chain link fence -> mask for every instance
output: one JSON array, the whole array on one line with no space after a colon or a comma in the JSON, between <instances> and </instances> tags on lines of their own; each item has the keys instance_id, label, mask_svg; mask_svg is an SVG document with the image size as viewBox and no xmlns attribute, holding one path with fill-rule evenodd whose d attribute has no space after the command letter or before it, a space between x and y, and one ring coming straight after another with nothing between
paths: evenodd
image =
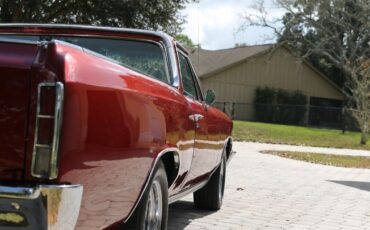
<instances>
[{"instance_id":1,"label":"chain link fence","mask_svg":"<svg viewBox=\"0 0 370 230\"><path fill-rule=\"evenodd\" d=\"M235 120L256 121L276 123L301 125L323 127L338 128L343 130L354 129L353 125L353 121L348 114L344 111L342 107L314 106L303 105L261 104L257 105L248 103L222 102L216 102L214 106L227 114L231 118ZM257 107L259 112L255 112ZM259 111L265 111L262 113Z\"/></svg>"}]
</instances>

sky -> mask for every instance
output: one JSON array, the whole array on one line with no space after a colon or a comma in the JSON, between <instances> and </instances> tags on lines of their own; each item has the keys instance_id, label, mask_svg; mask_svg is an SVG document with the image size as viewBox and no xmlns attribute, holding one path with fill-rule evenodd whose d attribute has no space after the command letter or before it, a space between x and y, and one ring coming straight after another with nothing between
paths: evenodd
<instances>
[{"instance_id":1,"label":"sky","mask_svg":"<svg viewBox=\"0 0 370 230\"><path fill-rule=\"evenodd\" d=\"M199 3L189 3L182 13L186 18L187 22L183 25L183 34L189 36L196 45L200 43L202 48L212 50L222 49L234 47L235 43L245 43L248 45L271 43L275 41L274 33L271 29L256 27L249 27L244 31L240 32L239 29L243 24L243 15L252 15L257 13L252 6L257 1L251 0L199 0ZM271 0L265 0L265 7L270 18L280 18L284 15L284 11L275 6Z\"/></svg>"}]
</instances>

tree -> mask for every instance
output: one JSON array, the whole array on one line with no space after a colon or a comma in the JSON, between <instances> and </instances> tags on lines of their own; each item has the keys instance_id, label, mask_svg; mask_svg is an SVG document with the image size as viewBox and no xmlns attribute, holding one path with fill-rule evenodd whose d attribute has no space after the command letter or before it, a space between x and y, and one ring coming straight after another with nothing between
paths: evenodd
<instances>
[{"instance_id":1,"label":"tree","mask_svg":"<svg viewBox=\"0 0 370 230\"><path fill-rule=\"evenodd\" d=\"M184 21L184 17L179 13L185 6L185 4L193 0L155 0L151 1L137 0L80 0L0 0L0 22L25 22L48 23L85 24L146 29L157 30L162 30L171 34L176 34L181 30L180 26Z\"/></svg>"},{"instance_id":2,"label":"tree","mask_svg":"<svg viewBox=\"0 0 370 230\"><path fill-rule=\"evenodd\" d=\"M283 8L288 13L281 19L277 20L269 18L262 0L256 7L259 13L256 15L250 15L246 17L247 25L254 25L267 27L273 29L279 38L280 43L289 45L296 54L303 59L317 58L322 66L329 68L338 70L345 80L343 87L343 91L347 97L348 109L356 120L362 133L361 144L366 144L368 136L370 121L370 84L369 71L370 65L367 64L370 57L370 13L370 0L276 0L277 5ZM277 27L278 22L284 25L281 29Z\"/></svg>"},{"instance_id":3,"label":"tree","mask_svg":"<svg viewBox=\"0 0 370 230\"><path fill-rule=\"evenodd\" d=\"M175 35L175 39L183 46L186 48L192 49L190 48L195 48L198 46L196 45L195 45L191 39L186 35L182 34L177 34L179 35Z\"/></svg>"},{"instance_id":4,"label":"tree","mask_svg":"<svg viewBox=\"0 0 370 230\"><path fill-rule=\"evenodd\" d=\"M239 43L238 42L234 44L234 48L243 47L247 46L247 44L245 42Z\"/></svg>"},{"instance_id":5,"label":"tree","mask_svg":"<svg viewBox=\"0 0 370 230\"><path fill-rule=\"evenodd\" d=\"M358 69L355 69L354 72L358 77L353 77L349 78L346 84L348 88L349 87L356 89L351 91L353 94L350 101L350 106L349 111L354 117L358 123L361 129L362 133L361 140L361 144L366 144L368 139L368 135L370 130L370 61L368 60L358 66Z\"/></svg>"},{"instance_id":6,"label":"tree","mask_svg":"<svg viewBox=\"0 0 370 230\"><path fill-rule=\"evenodd\" d=\"M341 88L344 86L345 78L341 70L336 67L332 65L328 64L329 62L325 56L317 54L312 54L307 57L307 61L322 72ZM308 51L308 47L302 43L302 42L295 38L295 33L302 33L301 28L295 28L288 24L291 23L291 14L287 12L283 19L282 23L284 24L285 29L288 25L292 28L284 30L283 35L279 37L278 43L286 43L294 50L298 51L300 53L299 56L305 55ZM314 34L310 31L303 35L304 37L312 42L313 42L319 39L316 37L320 35Z\"/></svg>"}]
</instances>

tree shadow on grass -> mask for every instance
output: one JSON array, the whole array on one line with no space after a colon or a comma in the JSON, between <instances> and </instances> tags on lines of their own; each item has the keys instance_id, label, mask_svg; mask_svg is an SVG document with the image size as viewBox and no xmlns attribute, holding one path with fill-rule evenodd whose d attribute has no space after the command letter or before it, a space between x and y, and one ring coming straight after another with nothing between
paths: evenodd
<instances>
[{"instance_id":1,"label":"tree shadow on grass","mask_svg":"<svg viewBox=\"0 0 370 230\"><path fill-rule=\"evenodd\" d=\"M211 211L208 211L196 209L192 201L177 201L169 206L168 226L168 230L183 229L187 226L194 220L200 218L202 218L215 212Z\"/></svg>"},{"instance_id":2,"label":"tree shadow on grass","mask_svg":"<svg viewBox=\"0 0 370 230\"><path fill-rule=\"evenodd\" d=\"M370 192L370 182L351 181L341 181L329 180L327 181L343 185L348 186L362 190Z\"/></svg>"}]
</instances>

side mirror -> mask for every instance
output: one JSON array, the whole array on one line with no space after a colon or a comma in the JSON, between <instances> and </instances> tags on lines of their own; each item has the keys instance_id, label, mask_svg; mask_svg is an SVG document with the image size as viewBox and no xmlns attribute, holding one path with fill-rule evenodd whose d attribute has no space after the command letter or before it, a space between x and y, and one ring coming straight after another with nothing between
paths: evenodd
<instances>
[{"instance_id":1,"label":"side mirror","mask_svg":"<svg viewBox=\"0 0 370 230\"><path fill-rule=\"evenodd\" d=\"M216 96L214 91L209 89L210 90L207 90L204 99L205 97L205 101L207 105L211 105L215 102Z\"/></svg>"}]
</instances>

